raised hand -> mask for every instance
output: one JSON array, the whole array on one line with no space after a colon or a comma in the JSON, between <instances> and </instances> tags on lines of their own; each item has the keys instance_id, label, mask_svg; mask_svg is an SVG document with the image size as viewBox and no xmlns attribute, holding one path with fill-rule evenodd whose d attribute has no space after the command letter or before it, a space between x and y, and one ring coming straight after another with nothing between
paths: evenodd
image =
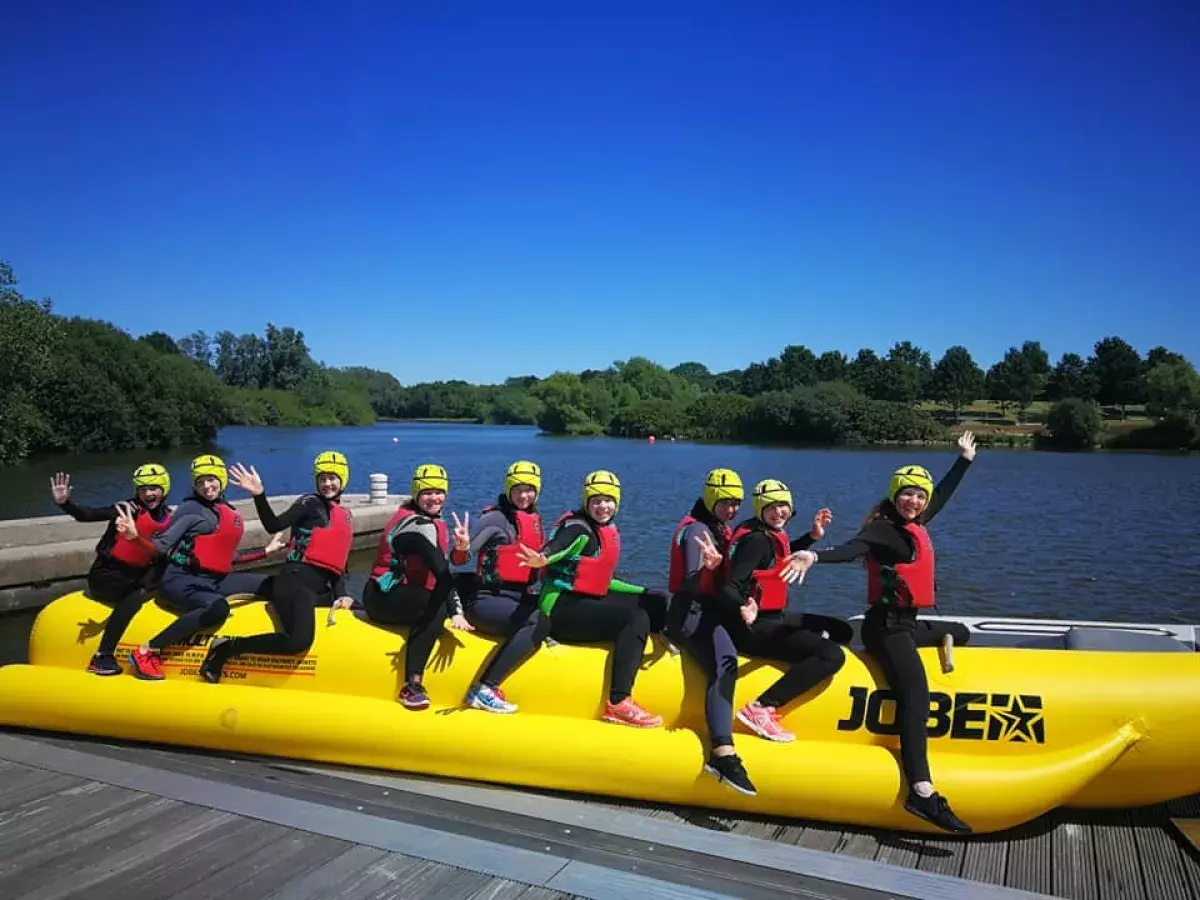
<instances>
[{"instance_id":1,"label":"raised hand","mask_svg":"<svg viewBox=\"0 0 1200 900\"><path fill-rule=\"evenodd\" d=\"M239 462L230 467L228 473L230 483L249 492L255 496L264 494L264 487L261 479L254 466L248 468Z\"/></svg>"},{"instance_id":2,"label":"raised hand","mask_svg":"<svg viewBox=\"0 0 1200 900\"><path fill-rule=\"evenodd\" d=\"M70 477L68 473L59 472L50 478L52 497L55 503L60 505L67 502L71 492Z\"/></svg>"},{"instance_id":3,"label":"raised hand","mask_svg":"<svg viewBox=\"0 0 1200 900\"><path fill-rule=\"evenodd\" d=\"M715 545L711 532L705 530L703 533L695 538L700 546L702 556L701 561L704 568L709 570L717 568L723 562L723 556L719 550Z\"/></svg>"},{"instance_id":4,"label":"raised hand","mask_svg":"<svg viewBox=\"0 0 1200 900\"><path fill-rule=\"evenodd\" d=\"M826 508L822 508L814 515L812 527L810 531L810 537L814 540L819 540L825 536L825 530L832 520L832 512Z\"/></svg>"},{"instance_id":5,"label":"raised hand","mask_svg":"<svg viewBox=\"0 0 1200 900\"><path fill-rule=\"evenodd\" d=\"M464 514L464 519L460 522L456 514L452 512L451 514L454 524L454 529L453 533L454 541L454 548L460 552L468 552L470 545L469 522L469 512Z\"/></svg>"},{"instance_id":6,"label":"raised hand","mask_svg":"<svg viewBox=\"0 0 1200 900\"><path fill-rule=\"evenodd\" d=\"M115 527L119 534L126 539L133 540L137 539L138 535L134 511L128 502L123 501L116 504L117 514L115 520Z\"/></svg>"},{"instance_id":7,"label":"raised hand","mask_svg":"<svg viewBox=\"0 0 1200 900\"><path fill-rule=\"evenodd\" d=\"M976 454L976 442L972 431L968 430L964 430L957 440L957 445L959 448L959 455L971 462L974 459Z\"/></svg>"},{"instance_id":8,"label":"raised hand","mask_svg":"<svg viewBox=\"0 0 1200 900\"><path fill-rule=\"evenodd\" d=\"M519 565L535 569L544 567L548 564L547 557L540 552L532 549L522 543L518 545L518 553L520 557Z\"/></svg>"}]
</instances>

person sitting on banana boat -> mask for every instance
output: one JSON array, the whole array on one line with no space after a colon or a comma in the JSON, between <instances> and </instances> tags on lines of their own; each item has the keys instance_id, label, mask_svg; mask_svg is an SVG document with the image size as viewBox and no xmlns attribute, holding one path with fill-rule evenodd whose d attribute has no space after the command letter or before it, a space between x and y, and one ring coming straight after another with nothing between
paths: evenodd
<instances>
[{"instance_id":1,"label":"person sitting on banana boat","mask_svg":"<svg viewBox=\"0 0 1200 900\"><path fill-rule=\"evenodd\" d=\"M340 502L350 477L347 458L338 451L325 451L314 457L313 475L316 492L302 496L277 516L268 500L262 480L253 466L248 468L239 463L230 468L230 482L252 494L262 527L274 535L291 528L290 550L282 567L260 590L276 610L281 627L280 631L214 641L199 670L201 677L213 684L220 682L224 665L233 657L246 654L304 654L311 648L315 634L315 610L318 605L331 606L336 599L351 603L345 588L346 568L354 537L353 515Z\"/></svg>"},{"instance_id":2,"label":"person sitting on banana boat","mask_svg":"<svg viewBox=\"0 0 1200 900\"><path fill-rule=\"evenodd\" d=\"M733 739L734 697L740 656L730 633L729 619L737 615L738 605L724 611L721 603L727 603L720 591L726 575L727 555L733 534L729 523L736 517L745 492L738 472L720 467L707 472L701 494L690 512L681 519L672 537L669 555L669 589L672 593L667 633L694 659L706 676L705 715L711 750L704 770L741 793L754 796L757 792L735 750Z\"/></svg>"},{"instance_id":3,"label":"person sitting on banana boat","mask_svg":"<svg viewBox=\"0 0 1200 900\"><path fill-rule=\"evenodd\" d=\"M193 494L179 503L165 528L149 538L140 534L135 517L126 511L118 513L117 526L123 537L144 550L166 558L159 592L168 604L184 610L174 621L129 654L134 676L153 681L164 678L161 661L161 649L184 642L198 631L218 628L228 617L230 611L227 598L236 594L257 594L268 575L232 571L235 564L264 559L267 548L241 552L237 550L244 532L244 519L225 497L229 477L223 459L207 453L192 460L191 467ZM272 542L271 548L282 547L282 542Z\"/></svg>"},{"instance_id":4,"label":"person sitting on banana boat","mask_svg":"<svg viewBox=\"0 0 1200 900\"><path fill-rule=\"evenodd\" d=\"M971 632L962 623L920 621L919 612L935 605L935 573L934 552L927 526L947 502L977 455L974 434L966 429L958 439L959 457L936 487L928 470L916 465L903 466L892 474L886 495L868 514L857 536L834 548L796 553L795 568L802 573L815 563L832 564L864 560L867 571L867 611L860 631L865 649L879 663L896 700L903 771L909 787L904 806L909 813L951 833L966 834L973 830L952 811L947 800L934 789L927 754L927 722L930 706L928 679L917 648L937 646L949 635L957 644L967 644Z\"/></svg>"},{"instance_id":5,"label":"person sitting on banana boat","mask_svg":"<svg viewBox=\"0 0 1200 900\"><path fill-rule=\"evenodd\" d=\"M616 475L603 469L588 474L583 481L581 509L565 512L556 522L548 542L540 550L519 544L520 563L535 569L544 569L539 595L540 612L549 618L548 635L563 643L616 642L611 660L610 692L602 716L604 721L644 728L661 726L663 719L645 710L630 697L649 634L665 626L666 595L615 579L620 553L620 534L613 523L621 498L621 485Z\"/></svg>"},{"instance_id":6,"label":"person sitting on banana boat","mask_svg":"<svg viewBox=\"0 0 1200 900\"><path fill-rule=\"evenodd\" d=\"M423 464L415 468L411 483L411 499L399 507L386 526L362 597L364 610L371 621L387 625L411 626L405 646L404 684L397 699L409 710L426 710L431 704L423 685L424 671L447 616L453 629L474 630L458 606L450 564L462 565L470 558L469 513L461 523L455 513L453 535L442 517L449 485L447 473L441 465ZM341 599L335 606L349 608L351 602Z\"/></svg>"},{"instance_id":7,"label":"person sitting on banana boat","mask_svg":"<svg viewBox=\"0 0 1200 900\"><path fill-rule=\"evenodd\" d=\"M753 517L739 525L732 534L727 559L711 541L704 546L704 565L715 570L724 566L724 576L717 590L717 603L737 650L743 655L790 664L788 670L762 693L737 711L736 718L757 735L776 742L792 742L796 736L782 727L780 709L838 672L846 660L841 646L805 624L803 618L787 612L788 586L803 576L793 565L793 555L823 537L833 514L826 508L816 512L810 532L791 542L785 529L794 509L791 491L784 482L768 478L757 483L752 492ZM846 623L822 617L821 623L849 641L851 630Z\"/></svg>"},{"instance_id":8,"label":"person sitting on banana boat","mask_svg":"<svg viewBox=\"0 0 1200 900\"><path fill-rule=\"evenodd\" d=\"M170 475L164 467L156 463L147 463L135 468L132 478L134 496L130 500L98 507L77 505L70 498L72 488L69 473L58 472L50 479L53 500L65 514L80 522L107 522L108 525L95 548L96 557L87 575L87 593L93 599L112 607L97 649L88 666L88 671L101 676L119 675L123 671L116 658L118 644L134 617L157 586L162 570L161 562L154 550L139 543L121 538L117 528L117 516L123 511L133 518L137 532L143 538L151 538L166 528L170 514L166 501L171 485Z\"/></svg>"},{"instance_id":9,"label":"person sitting on banana boat","mask_svg":"<svg viewBox=\"0 0 1200 900\"><path fill-rule=\"evenodd\" d=\"M500 687L505 678L538 647L545 631L544 618L539 609L536 591L537 572L522 563L520 546L541 547L544 542L542 520L536 504L542 483L540 467L535 463L522 459L512 463L505 472L504 493L472 523L470 553L476 557L476 572L455 576L459 595L464 601L466 618L479 632L504 639L464 699L467 706L498 713L515 713L518 707L505 698Z\"/></svg>"}]
</instances>

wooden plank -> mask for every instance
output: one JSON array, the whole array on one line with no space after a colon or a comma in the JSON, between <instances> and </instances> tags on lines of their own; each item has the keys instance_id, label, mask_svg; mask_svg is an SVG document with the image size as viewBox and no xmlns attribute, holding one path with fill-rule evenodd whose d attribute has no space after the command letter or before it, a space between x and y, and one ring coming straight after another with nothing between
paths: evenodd
<instances>
[{"instance_id":1,"label":"wooden plank","mask_svg":"<svg viewBox=\"0 0 1200 900\"><path fill-rule=\"evenodd\" d=\"M389 854L385 851L360 845L353 846L319 867L294 876L277 887L268 897L272 900L331 900L336 897L341 899L335 888Z\"/></svg>"},{"instance_id":2,"label":"wooden plank","mask_svg":"<svg viewBox=\"0 0 1200 900\"><path fill-rule=\"evenodd\" d=\"M1141 865L1147 895L1156 900L1190 900L1182 861L1173 835L1169 834L1161 816L1145 809L1131 811L1133 835Z\"/></svg>"},{"instance_id":3,"label":"wooden plank","mask_svg":"<svg viewBox=\"0 0 1200 900\"><path fill-rule=\"evenodd\" d=\"M205 881L184 887L170 896L170 900L210 900L214 897L264 897L287 882L304 876L350 850L354 846L346 842L307 832L286 830L281 838L261 846L239 860L238 864L212 874Z\"/></svg>"},{"instance_id":4,"label":"wooden plank","mask_svg":"<svg viewBox=\"0 0 1200 900\"><path fill-rule=\"evenodd\" d=\"M251 819L237 819L217 830L199 836L184 845L171 849L145 861L135 869L101 881L89 891L89 896L108 891L115 897L125 894L144 900L162 900L189 886L207 884L209 878L226 869L240 870L242 858L288 833L284 827Z\"/></svg>"},{"instance_id":5,"label":"wooden plank","mask_svg":"<svg viewBox=\"0 0 1200 900\"><path fill-rule=\"evenodd\" d=\"M421 866L436 865L397 853L387 853L382 857L345 877L340 882L333 884L323 898L337 898L337 900L382 900L386 897L391 897L390 886L406 873Z\"/></svg>"},{"instance_id":6,"label":"wooden plank","mask_svg":"<svg viewBox=\"0 0 1200 900\"><path fill-rule=\"evenodd\" d=\"M1010 844L1006 835L988 835L972 839L966 843L960 877L974 881L999 885L1003 885L1005 880L1008 853Z\"/></svg>"},{"instance_id":7,"label":"wooden plank","mask_svg":"<svg viewBox=\"0 0 1200 900\"><path fill-rule=\"evenodd\" d=\"M398 859L393 862L391 856L380 865L396 865L399 869L391 878L386 890L374 895L379 900L406 900L413 897L435 897L439 900L466 900L478 890L495 883L513 883L508 880L448 865L423 861L414 866L402 865L410 859L399 854L391 854Z\"/></svg>"},{"instance_id":8,"label":"wooden plank","mask_svg":"<svg viewBox=\"0 0 1200 900\"><path fill-rule=\"evenodd\" d=\"M23 772L11 770L5 773L4 783L0 783L0 811L11 811L31 802L39 801L62 790L84 784L87 780L42 769L22 767Z\"/></svg>"},{"instance_id":9,"label":"wooden plank","mask_svg":"<svg viewBox=\"0 0 1200 900\"><path fill-rule=\"evenodd\" d=\"M855 829L855 830L843 832L842 840L835 849L838 854L860 859L874 860L878 854L880 845L877 833L865 830Z\"/></svg>"},{"instance_id":10,"label":"wooden plank","mask_svg":"<svg viewBox=\"0 0 1200 900\"><path fill-rule=\"evenodd\" d=\"M1115 900L1119 898L1137 898L1143 900L1147 897L1128 812L1122 812L1097 814L1092 821L1093 836L1096 848L1096 865L1099 900Z\"/></svg>"},{"instance_id":11,"label":"wooden plank","mask_svg":"<svg viewBox=\"0 0 1200 900\"><path fill-rule=\"evenodd\" d=\"M23 869L12 883L10 896L19 896L24 900L57 900L72 893L86 893L88 889L110 878L126 879L149 861L163 854L176 853L189 842L197 840L211 831L228 827L236 819L231 814L192 808L185 811L192 813L188 819L132 843L122 840L116 846L106 844L79 855L70 870L48 873L43 869Z\"/></svg>"},{"instance_id":12,"label":"wooden plank","mask_svg":"<svg viewBox=\"0 0 1200 900\"><path fill-rule=\"evenodd\" d=\"M1053 813L1051 876L1054 895L1074 900L1098 900L1099 894L1096 870L1096 852L1092 827L1075 813L1059 810Z\"/></svg>"},{"instance_id":13,"label":"wooden plank","mask_svg":"<svg viewBox=\"0 0 1200 900\"><path fill-rule=\"evenodd\" d=\"M1004 884L1009 887L1048 895L1052 889L1052 826L1046 818L1042 818L1009 831L1008 836L1010 840Z\"/></svg>"},{"instance_id":14,"label":"wooden plank","mask_svg":"<svg viewBox=\"0 0 1200 900\"><path fill-rule=\"evenodd\" d=\"M797 845L809 849L830 852L834 851L838 845L842 843L843 829L827 826L817 823L810 823L804 830L797 841Z\"/></svg>"},{"instance_id":15,"label":"wooden plank","mask_svg":"<svg viewBox=\"0 0 1200 900\"><path fill-rule=\"evenodd\" d=\"M570 896L564 893L541 887L532 886L510 881L498 881L493 884L485 886L469 896L468 900L570 900Z\"/></svg>"},{"instance_id":16,"label":"wooden plank","mask_svg":"<svg viewBox=\"0 0 1200 900\"><path fill-rule=\"evenodd\" d=\"M99 845L111 852L114 845L138 841L191 818L195 813L184 805L168 800L139 795L137 802L102 817L85 830L66 827L56 829L55 834L46 840L37 841L36 837L18 833L19 840L12 846L12 856L0 875L0 897L15 894L9 887L26 877L26 873L34 871L44 878L47 874L72 870L83 857ZM70 825L74 823L67 805L57 810L59 817Z\"/></svg>"},{"instance_id":17,"label":"wooden plank","mask_svg":"<svg viewBox=\"0 0 1200 900\"><path fill-rule=\"evenodd\" d=\"M114 814L134 806L147 807L152 797L102 783L89 782L38 802L28 803L17 809L0 814L0 869L15 847L41 846L71 831L83 831L102 826ZM69 815L59 814L64 804L69 805Z\"/></svg>"},{"instance_id":18,"label":"wooden plank","mask_svg":"<svg viewBox=\"0 0 1200 900\"><path fill-rule=\"evenodd\" d=\"M1170 821L1187 842L1198 852L1200 852L1200 819L1196 818L1188 818L1172 817Z\"/></svg>"},{"instance_id":19,"label":"wooden plank","mask_svg":"<svg viewBox=\"0 0 1200 900\"><path fill-rule=\"evenodd\" d=\"M876 857L876 861L914 869L918 867L923 839L903 833L883 833L879 839L879 851Z\"/></svg>"},{"instance_id":20,"label":"wooden plank","mask_svg":"<svg viewBox=\"0 0 1200 900\"><path fill-rule=\"evenodd\" d=\"M967 845L965 841L947 838L926 838L923 843L918 868L922 871L958 877L962 868Z\"/></svg>"}]
</instances>

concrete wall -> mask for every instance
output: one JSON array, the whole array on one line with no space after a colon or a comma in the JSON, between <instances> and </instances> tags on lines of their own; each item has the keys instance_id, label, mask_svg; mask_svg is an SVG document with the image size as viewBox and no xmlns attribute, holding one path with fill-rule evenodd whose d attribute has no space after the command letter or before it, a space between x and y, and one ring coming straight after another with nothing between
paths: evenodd
<instances>
[{"instance_id":1,"label":"concrete wall","mask_svg":"<svg viewBox=\"0 0 1200 900\"><path fill-rule=\"evenodd\" d=\"M95 559L95 547L107 523L79 523L64 514L23 519L0 521L0 612L45 605L59 596L84 587L86 574ZM408 499L407 495L387 494L385 503L366 494L345 494L342 502L353 512L356 532L354 550L373 548L377 543L385 525L400 504ZM245 532L240 547L247 548L263 547L270 539L258 519L252 500L245 499L232 502L245 518ZM270 505L278 514L287 508L299 495L270 497ZM275 557L237 567L244 570L277 566L281 557Z\"/></svg>"}]
</instances>

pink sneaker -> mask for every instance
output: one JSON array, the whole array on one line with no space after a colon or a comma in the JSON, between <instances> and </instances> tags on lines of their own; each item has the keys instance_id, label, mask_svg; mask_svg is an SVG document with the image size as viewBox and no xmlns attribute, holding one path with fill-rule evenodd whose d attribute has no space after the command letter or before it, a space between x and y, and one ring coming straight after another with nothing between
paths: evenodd
<instances>
[{"instance_id":1,"label":"pink sneaker","mask_svg":"<svg viewBox=\"0 0 1200 900\"><path fill-rule=\"evenodd\" d=\"M737 712L737 718L752 731L764 738L778 742L791 742L795 740L795 735L782 727L780 723L780 716L774 707L762 706L753 700Z\"/></svg>"},{"instance_id":2,"label":"pink sneaker","mask_svg":"<svg viewBox=\"0 0 1200 900\"><path fill-rule=\"evenodd\" d=\"M663 723L661 716L654 715L645 710L628 697L620 703L615 705L606 700L605 711L602 717L604 721L644 728L658 727Z\"/></svg>"}]
</instances>

